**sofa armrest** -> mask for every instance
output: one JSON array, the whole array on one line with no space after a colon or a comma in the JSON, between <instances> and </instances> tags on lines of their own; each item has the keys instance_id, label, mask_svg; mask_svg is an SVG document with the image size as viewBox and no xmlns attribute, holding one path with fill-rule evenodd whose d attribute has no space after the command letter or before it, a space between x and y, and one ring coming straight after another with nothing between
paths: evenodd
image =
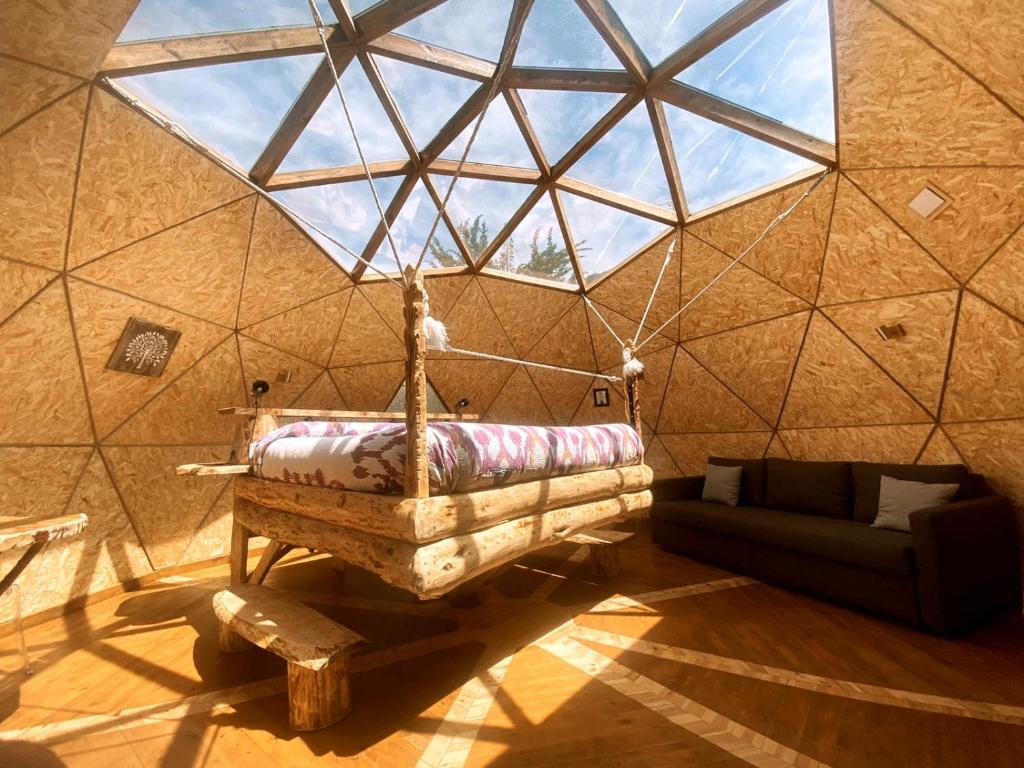
<instances>
[{"instance_id":1,"label":"sofa armrest","mask_svg":"<svg viewBox=\"0 0 1024 768\"><path fill-rule=\"evenodd\" d=\"M693 476L691 477L683 477L665 478L657 480L651 486L654 501L699 500L703 490L704 476Z\"/></svg>"},{"instance_id":2,"label":"sofa armrest","mask_svg":"<svg viewBox=\"0 0 1024 768\"><path fill-rule=\"evenodd\" d=\"M1007 499L997 496L985 496L915 511L909 517L917 565L921 615L924 626L943 633L954 633L967 630L1004 609L1021 604L1021 590L1019 556L1015 517Z\"/></svg>"}]
</instances>

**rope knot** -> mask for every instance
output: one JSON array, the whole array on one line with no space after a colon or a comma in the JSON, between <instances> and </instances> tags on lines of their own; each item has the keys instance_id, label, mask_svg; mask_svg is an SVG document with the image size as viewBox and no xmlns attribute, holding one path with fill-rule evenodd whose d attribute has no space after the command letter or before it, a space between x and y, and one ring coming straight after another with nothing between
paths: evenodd
<instances>
[{"instance_id":1,"label":"rope knot","mask_svg":"<svg viewBox=\"0 0 1024 768\"><path fill-rule=\"evenodd\" d=\"M623 345L622 351L623 367L623 378L628 381L642 377L645 369L644 365L636 356L636 347L631 344Z\"/></svg>"}]
</instances>

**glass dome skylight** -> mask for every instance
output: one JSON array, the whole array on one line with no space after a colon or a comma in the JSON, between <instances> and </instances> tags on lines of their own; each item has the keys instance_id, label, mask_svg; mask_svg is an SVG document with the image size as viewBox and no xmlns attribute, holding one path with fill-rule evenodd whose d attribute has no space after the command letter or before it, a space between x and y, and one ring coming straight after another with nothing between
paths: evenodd
<instances>
[{"instance_id":1,"label":"glass dome skylight","mask_svg":"<svg viewBox=\"0 0 1024 768\"><path fill-rule=\"evenodd\" d=\"M496 89L424 260L428 268L493 271L585 291L671 228L762 189L812 175L835 163L835 123L829 0L541 0L518 4L507 0L315 0L329 31L332 55L378 195L387 213L399 260L387 241L306 0L141 0L101 73L119 88L189 131L218 159L247 175L286 207L388 272L417 258L492 87ZM310 232L332 257L359 280L368 268L329 240Z\"/></svg>"}]
</instances>

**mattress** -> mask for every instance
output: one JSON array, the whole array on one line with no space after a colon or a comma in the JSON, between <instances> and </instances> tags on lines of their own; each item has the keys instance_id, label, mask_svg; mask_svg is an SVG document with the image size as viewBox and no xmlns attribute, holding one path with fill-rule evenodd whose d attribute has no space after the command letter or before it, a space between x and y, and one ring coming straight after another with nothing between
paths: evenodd
<instances>
[{"instance_id":1,"label":"mattress","mask_svg":"<svg viewBox=\"0 0 1024 768\"><path fill-rule=\"evenodd\" d=\"M440 422L427 425L427 449L431 495L457 494L505 485L640 464L644 454L638 433L626 424L568 427L517 426L460 422ZM252 444L249 455L255 475L264 479L343 490L398 495L403 493L406 452L406 424L393 422L318 422L306 421L283 425Z\"/></svg>"}]
</instances>

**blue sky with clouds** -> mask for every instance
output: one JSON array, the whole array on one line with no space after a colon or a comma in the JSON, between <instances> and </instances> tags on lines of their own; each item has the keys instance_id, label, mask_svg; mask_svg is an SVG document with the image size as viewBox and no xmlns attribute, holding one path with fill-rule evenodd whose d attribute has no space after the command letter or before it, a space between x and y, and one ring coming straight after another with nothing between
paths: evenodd
<instances>
[{"instance_id":1,"label":"blue sky with clouds","mask_svg":"<svg viewBox=\"0 0 1024 768\"><path fill-rule=\"evenodd\" d=\"M823 138L835 141L827 0L791 0L677 76L679 80ZM125 88L178 123L242 169L249 169L322 57L312 54L204 67L119 79ZM814 166L812 162L666 104L665 112L691 214ZM311 23L307 0L143 0L121 36L121 41ZM668 186L645 105L639 105L569 170L569 176L648 202L670 207ZM527 19L515 61L517 65L621 69L620 63L572 0L537 0ZM480 83L374 54L376 62L418 147L423 148ZM400 27L398 33L493 61L498 59L513 0L450 0ZM610 0L623 22L655 65L740 0ZM584 270L590 275L606 271L655 236L662 225L560 192L575 239L588 241ZM523 89L520 96L549 163L555 163L622 95ZM277 193L278 198L360 253L378 221L366 181ZM331 93L281 165L281 172L359 163L336 93ZM342 73L342 84L368 161L408 159L404 149L357 60ZM493 237L530 191L525 185L460 178L450 203L454 222L483 216ZM534 167L533 158L503 96L492 102L468 158L474 162ZM420 185L404 206L394 230L402 257L416 258L437 208ZM524 255L533 231L560 233L546 195L515 232ZM457 161L472 129L472 124L441 155ZM378 179L385 206L399 179ZM330 243L324 247L347 268L355 262ZM374 5L373 0L353 0L349 5L356 14ZM327 0L316 0L327 21L333 20ZM434 176L442 195L450 179ZM379 252L394 268L389 246ZM454 245L448 232L441 230L445 245Z\"/></svg>"}]
</instances>

